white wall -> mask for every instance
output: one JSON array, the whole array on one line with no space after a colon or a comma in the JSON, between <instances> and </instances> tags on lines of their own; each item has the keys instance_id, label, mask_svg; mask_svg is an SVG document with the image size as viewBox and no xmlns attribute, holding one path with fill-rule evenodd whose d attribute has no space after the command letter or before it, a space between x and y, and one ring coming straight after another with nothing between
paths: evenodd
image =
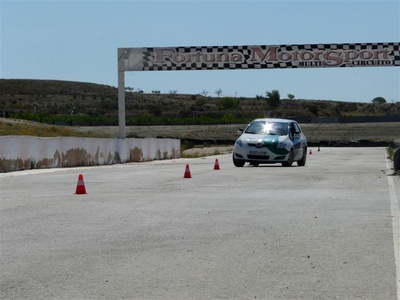
<instances>
[{"instance_id":1,"label":"white wall","mask_svg":"<svg viewBox=\"0 0 400 300\"><path fill-rule=\"evenodd\" d=\"M176 139L111 139L89 138L64 137L44 138L29 136L2 136L0 139L0 172L4 172L38 168L72 167L77 166L110 165L108 164L146 161L177 158L180 158L180 140Z\"/></svg>"}]
</instances>

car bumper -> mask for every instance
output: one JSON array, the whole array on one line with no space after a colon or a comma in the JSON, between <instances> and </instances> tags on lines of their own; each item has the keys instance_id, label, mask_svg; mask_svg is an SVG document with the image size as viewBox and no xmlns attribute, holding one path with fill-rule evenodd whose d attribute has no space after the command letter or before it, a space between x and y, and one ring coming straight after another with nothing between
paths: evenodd
<instances>
[{"instance_id":1,"label":"car bumper","mask_svg":"<svg viewBox=\"0 0 400 300\"><path fill-rule=\"evenodd\" d=\"M288 161L289 157L289 153L285 154L277 154L271 151L265 149L261 150L251 150L241 147L243 148L237 148L235 147L233 151L233 155L235 159L240 160L246 161L247 162L270 163L276 163Z\"/></svg>"}]
</instances>

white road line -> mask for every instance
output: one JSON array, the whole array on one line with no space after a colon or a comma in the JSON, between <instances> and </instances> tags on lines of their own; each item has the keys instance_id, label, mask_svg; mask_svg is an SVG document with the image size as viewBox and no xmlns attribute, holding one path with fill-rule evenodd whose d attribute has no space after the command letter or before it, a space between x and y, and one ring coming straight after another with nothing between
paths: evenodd
<instances>
[{"instance_id":1,"label":"white road line","mask_svg":"<svg viewBox=\"0 0 400 300\"><path fill-rule=\"evenodd\" d=\"M396 190L395 183L392 176L387 176L388 180L390 198L391 206L392 221L393 233L394 250L395 258L396 274L397 290L397 299L400 300L400 213L399 202L398 198L396 194ZM387 170L390 170L389 160L386 158Z\"/></svg>"}]
</instances>

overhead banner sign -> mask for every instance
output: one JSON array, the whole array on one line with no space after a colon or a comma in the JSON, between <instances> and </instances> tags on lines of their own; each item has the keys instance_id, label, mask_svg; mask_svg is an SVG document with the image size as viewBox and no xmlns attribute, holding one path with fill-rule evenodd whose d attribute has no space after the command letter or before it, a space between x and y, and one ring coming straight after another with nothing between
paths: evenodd
<instances>
[{"instance_id":1,"label":"overhead banner sign","mask_svg":"<svg viewBox=\"0 0 400 300\"><path fill-rule=\"evenodd\" d=\"M225 46L173 47L135 48L118 48L119 71L157 71L180 70L213 70L236 69L263 69L286 68L312 68L335 67L377 67L400 66L400 43L351 43L347 44L314 44L292 45L270 45L248 46Z\"/></svg>"}]
</instances>

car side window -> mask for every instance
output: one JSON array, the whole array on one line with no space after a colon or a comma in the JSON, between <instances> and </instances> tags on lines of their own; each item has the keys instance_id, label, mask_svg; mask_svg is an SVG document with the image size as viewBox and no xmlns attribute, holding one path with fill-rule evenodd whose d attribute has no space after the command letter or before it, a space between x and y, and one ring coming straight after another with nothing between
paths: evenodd
<instances>
[{"instance_id":1,"label":"car side window","mask_svg":"<svg viewBox=\"0 0 400 300\"><path fill-rule=\"evenodd\" d=\"M294 127L294 133L298 134L301 133L301 130L298 124L296 123L292 123L292 124Z\"/></svg>"},{"instance_id":2,"label":"car side window","mask_svg":"<svg viewBox=\"0 0 400 300\"><path fill-rule=\"evenodd\" d=\"M292 124L291 122L290 127L290 131L292 137L296 132L296 129L293 122Z\"/></svg>"}]
</instances>

